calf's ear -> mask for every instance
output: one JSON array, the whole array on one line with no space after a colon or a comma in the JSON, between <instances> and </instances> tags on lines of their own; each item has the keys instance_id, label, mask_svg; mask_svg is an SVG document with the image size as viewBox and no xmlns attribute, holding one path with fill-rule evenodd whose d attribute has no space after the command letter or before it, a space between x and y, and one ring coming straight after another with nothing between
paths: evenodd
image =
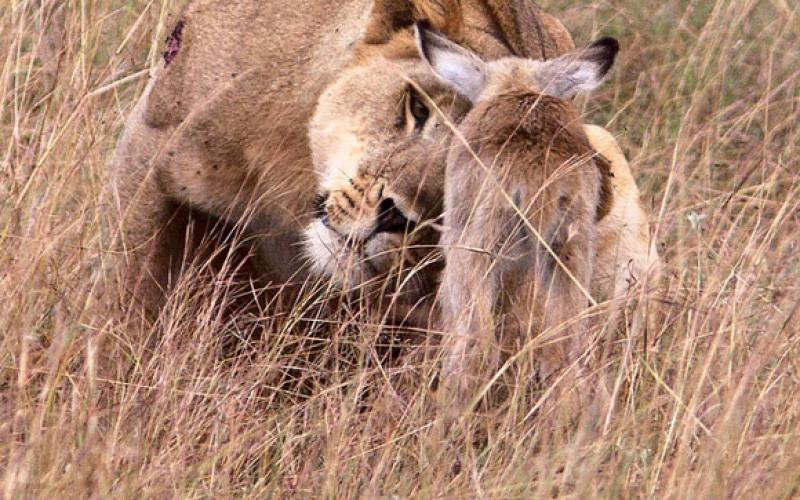
<instances>
[{"instance_id":1,"label":"calf's ear","mask_svg":"<svg viewBox=\"0 0 800 500\"><path fill-rule=\"evenodd\" d=\"M619 44L615 38L606 37L596 41L584 49L548 61L540 62L537 66L536 75L538 83L545 94L564 99L573 98L577 93L590 91L599 86L612 67L619 49Z\"/></svg>"},{"instance_id":2,"label":"calf's ear","mask_svg":"<svg viewBox=\"0 0 800 500\"><path fill-rule=\"evenodd\" d=\"M486 84L486 63L478 56L469 50L451 41L438 32L426 21L420 21L416 23L415 34L418 48L421 58L441 81L450 86L473 102L477 101Z\"/></svg>"}]
</instances>

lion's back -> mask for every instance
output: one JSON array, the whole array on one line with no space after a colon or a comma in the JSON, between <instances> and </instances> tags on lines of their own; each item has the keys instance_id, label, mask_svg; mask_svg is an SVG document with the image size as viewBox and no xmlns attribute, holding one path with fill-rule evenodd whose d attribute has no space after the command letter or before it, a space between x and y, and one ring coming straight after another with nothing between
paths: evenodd
<instances>
[{"instance_id":1,"label":"lion's back","mask_svg":"<svg viewBox=\"0 0 800 500\"><path fill-rule=\"evenodd\" d=\"M294 1L265 2L258 0L194 0L174 19L172 32L167 44L165 62L157 72L155 85L148 99L146 114L149 126L160 127L179 124L193 111L228 86L235 85L239 93L257 99L261 93L281 93L283 102L292 102L309 91L307 74L311 71L319 71L318 67L311 68L313 55L321 40L333 24L342 22L340 13L349 17L354 7L367 5L369 0L319 0L300 9ZM253 80L255 84L251 89L244 85L249 74L257 74L262 77ZM226 114L236 114L236 109L228 109Z\"/></svg>"},{"instance_id":2,"label":"lion's back","mask_svg":"<svg viewBox=\"0 0 800 500\"><path fill-rule=\"evenodd\" d=\"M598 254L595 289L606 299L618 296L626 291L628 287L640 282L648 273L651 280L657 276L659 267L659 257L654 244L652 243L648 218L640 200L640 194L629 165L616 139L604 128L593 125L585 125L584 129L594 149L610 161L612 173L613 199L610 213L598 224Z\"/></svg>"}]
</instances>

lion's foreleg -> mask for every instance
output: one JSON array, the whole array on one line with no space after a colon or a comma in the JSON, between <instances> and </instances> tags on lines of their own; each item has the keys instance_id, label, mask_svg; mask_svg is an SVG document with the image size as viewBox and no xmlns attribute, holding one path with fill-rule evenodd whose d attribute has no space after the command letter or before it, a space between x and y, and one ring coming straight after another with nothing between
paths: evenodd
<instances>
[{"instance_id":1,"label":"lion's foreleg","mask_svg":"<svg viewBox=\"0 0 800 500\"><path fill-rule=\"evenodd\" d=\"M143 113L147 91L132 113L109 168L109 184L105 191L101 205L103 235L101 284L98 288L98 303L109 309L112 317L120 315L126 324L140 329L153 322L164 303L166 290L175 264L175 248L183 248L183 231L178 220L178 207L160 189L152 159L157 154L164 139L164 132L147 126Z\"/></svg>"}]
</instances>

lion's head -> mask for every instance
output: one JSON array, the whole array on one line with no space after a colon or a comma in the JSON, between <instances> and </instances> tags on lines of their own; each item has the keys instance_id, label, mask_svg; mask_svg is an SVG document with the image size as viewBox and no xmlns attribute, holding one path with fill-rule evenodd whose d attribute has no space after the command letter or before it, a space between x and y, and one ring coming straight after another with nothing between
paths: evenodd
<instances>
[{"instance_id":1,"label":"lion's head","mask_svg":"<svg viewBox=\"0 0 800 500\"><path fill-rule=\"evenodd\" d=\"M525 39L497 15L486 17L486 3L498 12L509 9L493 6L498 2L472 3L455 0L441 1L419 0L412 1L387 0L376 2L371 23L349 67L321 96L309 129L309 137L318 184L315 218L306 229L306 252L312 268L318 275L331 278L341 287L354 288L370 282L386 283L385 276L396 277L392 289L417 293L430 271L436 269L433 251L438 241L437 220L442 210L444 170L452 128L469 109L469 102L440 81L420 59L413 33L413 24L420 19L427 19L439 30L488 59L497 59L522 49L540 55L547 52L524 48L519 40ZM537 10L529 12L540 26L546 21L544 34L563 30L559 22ZM530 22L529 45L541 48L541 32ZM551 37L548 42L560 52L568 50L571 44L553 42ZM528 0L519 0L510 4L529 5Z\"/></svg>"}]
</instances>

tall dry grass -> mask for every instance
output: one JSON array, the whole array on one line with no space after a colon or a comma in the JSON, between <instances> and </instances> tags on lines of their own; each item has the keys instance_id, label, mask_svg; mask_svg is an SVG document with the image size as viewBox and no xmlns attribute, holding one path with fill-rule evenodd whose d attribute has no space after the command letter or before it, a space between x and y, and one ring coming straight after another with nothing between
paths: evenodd
<instances>
[{"instance_id":1,"label":"tall dry grass","mask_svg":"<svg viewBox=\"0 0 800 500\"><path fill-rule=\"evenodd\" d=\"M781 498L800 495L799 304L800 258L800 6L788 0L617 0L610 2L547 1L544 5L559 15L582 44L601 32L619 37L624 50L611 82L583 106L588 120L608 126L622 141L649 207L665 264L665 281L640 311L652 327L619 331L602 372L614 396L589 430L568 420L554 423L529 414L537 395L518 387L497 411L474 416L484 428L484 438L468 446L439 441L430 401L437 359L425 357L383 363L377 328L348 311L328 322L308 315L303 304L283 315L253 312L237 319L220 312L231 297L223 279L210 278L200 265L184 280L147 342L91 315L91 299L104 255L99 236L105 168L125 118L158 58L176 2L168 0L7 0L0 4L0 246L0 486L5 497L281 497L285 496L570 497Z\"/></svg>"}]
</instances>

